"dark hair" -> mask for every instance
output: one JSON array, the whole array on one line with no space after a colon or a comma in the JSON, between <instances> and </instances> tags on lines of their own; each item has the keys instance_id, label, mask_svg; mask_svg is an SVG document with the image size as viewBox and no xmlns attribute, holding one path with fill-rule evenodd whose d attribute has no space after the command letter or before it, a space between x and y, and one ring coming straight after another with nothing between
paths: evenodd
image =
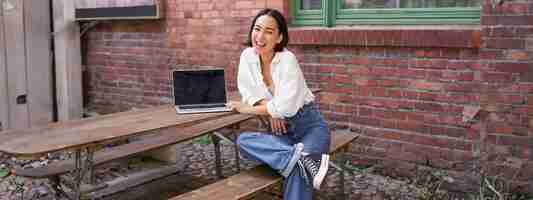
<instances>
[{"instance_id":1,"label":"dark hair","mask_svg":"<svg viewBox=\"0 0 533 200\"><path fill-rule=\"evenodd\" d=\"M278 11L274 9L266 8L262 10L254 17L254 18L251 25L245 45L252 47L252 42L251 35L255 24L258 18L264 15L267 15L272 17L276 20L278 27L279 33L283 36L282 41L275 46L274 49L275 52L281 52L287 46L289 39L287 23L283 15Z\"/></svg>"}]
</instances>

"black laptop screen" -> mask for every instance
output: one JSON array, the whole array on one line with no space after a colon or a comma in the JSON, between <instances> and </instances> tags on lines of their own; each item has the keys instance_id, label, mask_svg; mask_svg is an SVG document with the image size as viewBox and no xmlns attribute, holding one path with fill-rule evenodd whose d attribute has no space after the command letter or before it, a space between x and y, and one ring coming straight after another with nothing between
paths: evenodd
<instances>
[{"instance_id":1,"label":"black laptop screen","mask_svg":"<svg viewBox=\"0 0 533 200\"><path fill-rule=\"evenodd\" d=\"M174 99L175 105L196 104L226 103L226 98L225 87L224 70L202 70L198 71L173 71L173 77Z\"/></svg>"}]
</instances>

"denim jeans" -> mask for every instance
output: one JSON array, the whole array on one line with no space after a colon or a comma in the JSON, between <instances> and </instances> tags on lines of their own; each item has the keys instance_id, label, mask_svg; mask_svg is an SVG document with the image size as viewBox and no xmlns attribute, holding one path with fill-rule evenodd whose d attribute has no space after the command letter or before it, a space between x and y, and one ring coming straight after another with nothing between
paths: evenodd
<instances>
[{"instance_id":1,"label":"denim jeans","mask_svg":"<svg viewBox=\"0 0 533 200\"><path fill-rule=\"evenodd\" d=\"M284 178L284 200L311 200L313 188L312 184L306 182L304 176L301 172L300 166L295 163L300 157L304 153L314 159L320 159L321 155L328 152L330 143L330 135L328 127L318 109L313 102L305 105L293 116L286 119L287 123L287 133L279 136L270 133L256 132L244 132L238 137L237 142L240 147L240 152L243 157L249 159L266 164L281 174Z\"/></svg>"}]
</instances>

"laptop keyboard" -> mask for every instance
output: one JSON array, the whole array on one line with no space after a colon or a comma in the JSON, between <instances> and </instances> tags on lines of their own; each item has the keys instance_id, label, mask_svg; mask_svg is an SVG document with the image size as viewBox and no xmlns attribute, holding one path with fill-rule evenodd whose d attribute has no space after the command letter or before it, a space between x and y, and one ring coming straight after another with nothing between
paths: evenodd
<instances>
[{"instance_id":1,"label":"laptop keyboard","mask_svg":"<svg viewBox=\"0 0 533 200\"><path fill-rule=\"evenodd\" d=\"M190 109L207 108L214 108L225 107L225 104L223 103L219 103L215 104L205 104L189 105L180 105L179 107L182 109Z\"/></svg>"}]
</instances>

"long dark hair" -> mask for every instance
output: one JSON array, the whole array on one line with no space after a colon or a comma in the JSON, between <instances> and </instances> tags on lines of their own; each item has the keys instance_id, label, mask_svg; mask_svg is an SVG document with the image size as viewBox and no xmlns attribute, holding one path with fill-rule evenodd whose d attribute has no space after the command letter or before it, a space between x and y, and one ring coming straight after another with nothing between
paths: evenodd
<instances>
[{"instance_id":1,"label":"long dark hair","mask_svg":"<svg viewBox=\"0 0 533 200\"><path fill-rule=\"evenodd\" d=\"M278 11L274 9L268 8L264 8L266 9L261 10L254 18L251 25L245 45L252 47L252 42L251 35L255 24L257 20L260 16L267 15L272 17L276 20L278 27L278 29L283 38L282 37L282 41L275 46L274 49L275 52L281 52L287 46L289 39L287 23L285 19L282 14Z\"/></svg>"}]
</instances>

